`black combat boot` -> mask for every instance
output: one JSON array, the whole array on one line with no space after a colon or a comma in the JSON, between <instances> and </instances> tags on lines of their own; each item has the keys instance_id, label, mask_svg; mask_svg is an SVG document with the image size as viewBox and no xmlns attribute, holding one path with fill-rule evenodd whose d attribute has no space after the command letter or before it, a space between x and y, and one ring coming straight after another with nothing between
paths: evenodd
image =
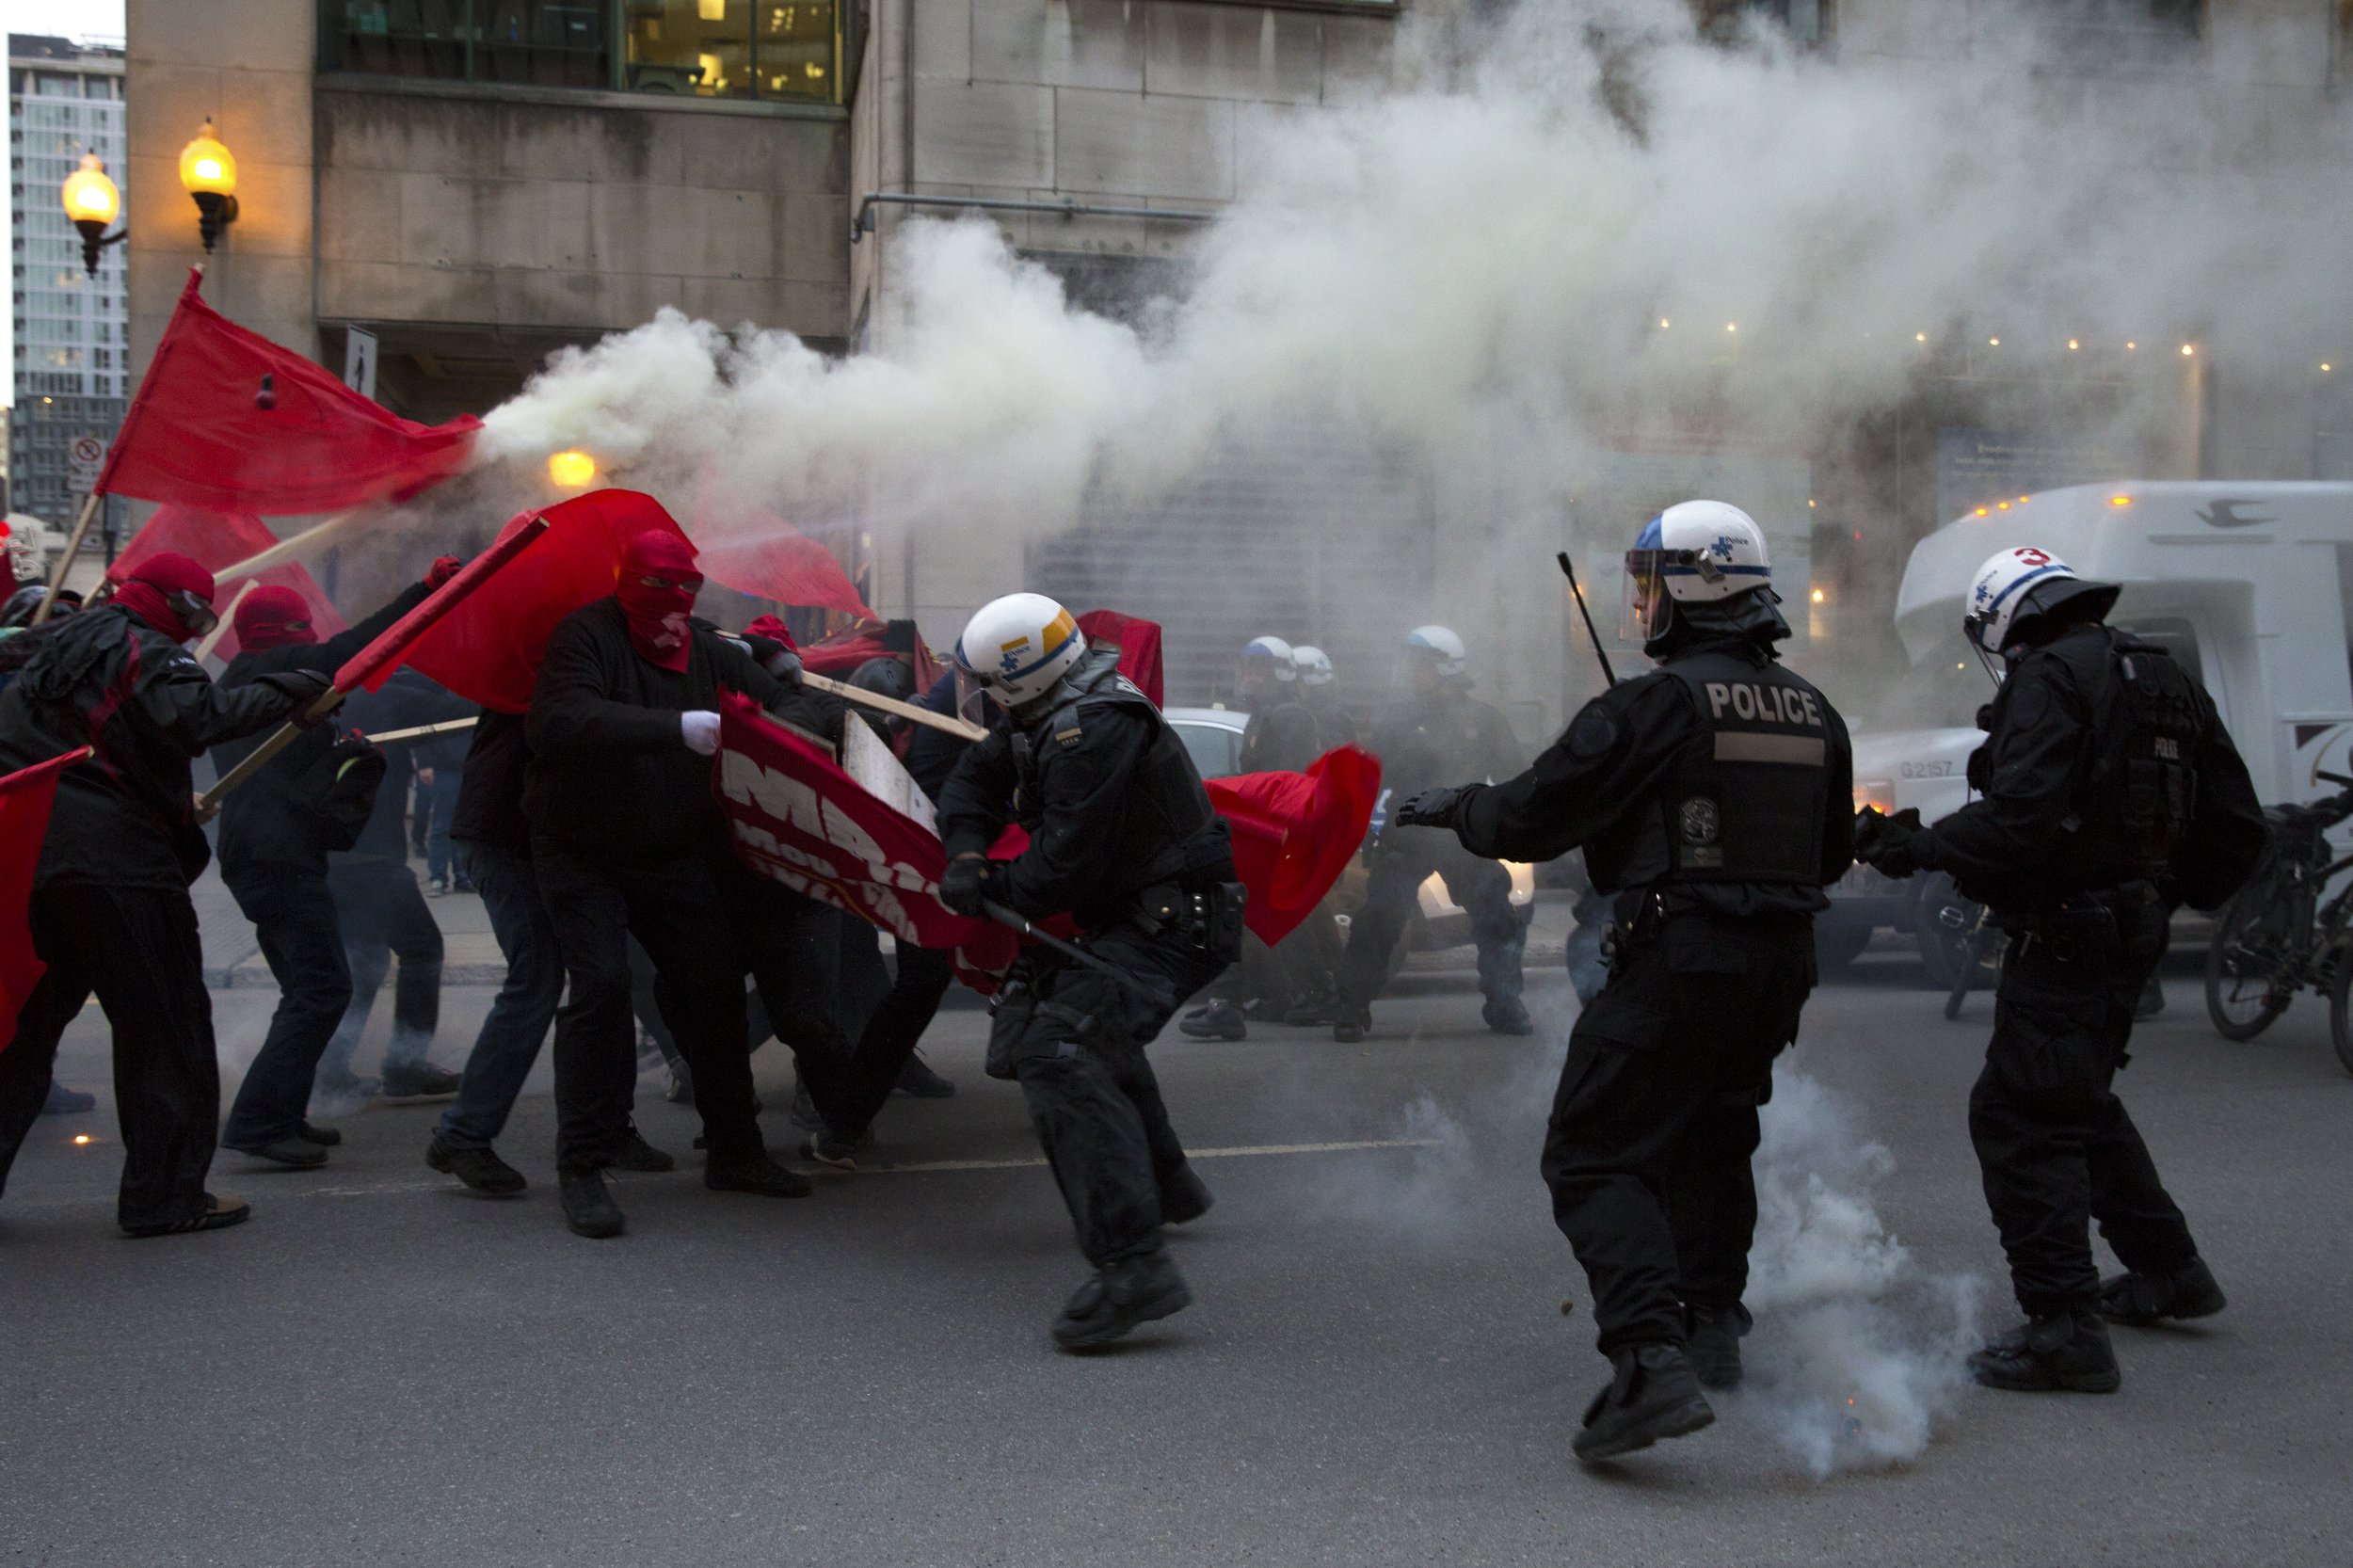
<instances>
[{"instance_id":1,"label":"black combat boot","mask_svg":"<svg viewBox=\"0 0 2353 1568\"><path fill-rule=\"evenodd\" d=\"M1220 998L1179 1020L1180 1032L1191 1038L1239 1041L1247 1038L1248 1028L1243 1010L1228 1000Z\"/></svg>"},{"instance_id":2,"label":"black combat boot","mask_svg":"<svg viewBox=\"0 0 2353 1568\"><path fill-rule=\"evenodd\" d=\"M632 1122L626 1135L612 1150L602 1163L605 1167L641 1174L663 1174L676 1170L676 1158L649 1144Z\"/></svg>"},{"instance_id":3,"label":"black combat boot","mask_svg":"<svg viewBox=\"0 0 2353 1568\"><path fill-rule=\"evenodd\" d=\"M1688 1351L1702 1387L1716 1390L1734 1388L1741 1383L1743 1376L1739 1340L1749 1332L1753 1320L1744 1307L1737 1304L1728 1308L1685 1307Z\"/></svg>"},{"instance_id":4,"label":"black combat boot","mask_svg":"<svg viewBox=\"0 0 2353 1568\"><path fill-rule=\"evenodd\" d=\"M1534 1032L1533 1021L1516 996L1499 996L1487 1000L1482 1006L1482 1020L1491 1032L1510 1036L1529 1036Z\"/></svg>"},{"instance_id":5,"label":"black combat boot","mask_svg":"<svg viewBox=\"0 0 2353 1568\"><path fill-rule=\"evenodd\" d=\"M872 1146L874 1138L871 1128L844 1131L829 1128L813 1136L800 1146L800 1158L841 1171L852 1172L857 1170L856 1156Z\"/></svg>"},{"instance_id":6,"label":"black combat boot","mask_svg":"<svg viewBox=\"0 0 2353 1568\"><path fill-rule=\"evenodd\" d=\"M482 1194L504 1196L519 1194L528 1188L527 1178L489 1148L463 1148L450 1145L438 1131L430 1142L424 1159L430 1169L456 1176L467 1188Z\"/></svg>"},{"instance_id":7,"label":"black combat boot","mask_svg":"<svg viewBox=\"0 0 2353 1568\"><path fill-rule=\"evenodd\" d=\"M1187 1224L1209 1211L1215 1200L1209 1190L1189 1165L1180 1169L1171 1180L1160 1187L1160 1195L1162 1223L1173 1225Z\"/></svg>"},{"instance_id":8,"label":"black combat boot","mask_svg":"<svg viewBox=\"0 0 2353 1568\"><path fill-rule=\"evenodd\" d=\"M2064 1391L2108 1394L2121 1386L2121 1375L2104 1321L2092 1306L2086 1304L2031 1318L2026 1323L2001 1336L1969 1357L1970 1368L1980 1385L2010 1391Z\"/></svg>"},{"instance_id":9,"label":"black combat boot","mask_svg":"<svg viewBox=\"0 0 2353 1568\"><path fill-rule=\"evenodd\" d=\"M1590 1404L1572 1448L1577 1458L1590 1462L1648 1448L1657 1440L1689 1434L1712 1423L1714 1417L1688 1352L1680 1346L1654 1342L1620 1351L1614 1358L1615 1376Z\"/></svg>"},{"instance_id":10,"label":"black combat boot","mask_svg":"<svg viewBox=\"0 0 2353 1568\"><path fill-rule=\"evenodd\" d=\"M1168 1317L1191 1304L1191 1290L1164 1248L1157 1247L1151 1252L1112 1263L1094 1274L1067 1302L1050 1331L1057 1344L1067 1350L1088 1349L1117 1339L1143 1323Z\"/></svg>"},{"instance_id":11,"label":"black combat boot","mask_svg":"<svg viewBox=\"0 0 2353 1568\"><path fill-rule=\"evenodd\" d=\"M2165 1319L2188 1320L2211 1316L2222 1310L2227 1302L2223 1292L2202 1259L2194 1257L2180 1269L2164 1273L2126 1272L2103 1281L2099 1304L2101 1314L2113 1322L2146 1326Z\"/></svg>"},{"instance_id":12,"label":"black combat boot","mask_svg":"<svg viewBox=\"0 0 2353 1568\"><path fill-rule=\"evenodd\" d=\"M613 1198L600 1170L587 1169L559 1170L560 1199L568 1225L576 1235L591 1239L607 1239L620 1235L623 1228L623 1214Z\"/></svg>"},{"instance_id":13,"label":"black combat boot","mask_svg":"<svg viewBox=\"0 0 2353 1568\"><path fill-rule=\"evenodd\" d=\"M777 1163L763 1152L729 1161L707 1160L704 1176L706 1189L780 1198L807 1197L814 1189L810 1179Z\"/></svg>"}]
</instances>

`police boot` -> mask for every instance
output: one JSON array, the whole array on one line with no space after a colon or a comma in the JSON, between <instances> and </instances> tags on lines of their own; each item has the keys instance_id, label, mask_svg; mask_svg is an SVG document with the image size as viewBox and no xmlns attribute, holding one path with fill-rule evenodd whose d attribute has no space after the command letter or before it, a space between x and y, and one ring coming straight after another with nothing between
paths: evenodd
<instances>
[{"instance_id":1,"label":"police boot","mask_svg":"<svg viewBox=\"0 0 2353 1568\"><path fill-rule=\"evenodd\" d=\"M2081 1305L2033 1318L2020 1327L2004 1334L1969 1357L1970 1368L1980 1385L2010 1391L2114 1392L2121 1384L2121 1375L2104 1321L2090 1305Z\"/></svg>"},{"instance_id":2,"label":"police boot","mask_svg":"<svg viewBox=\"0 0 2353 1568\"><path fill-rule=\"evenodd\" d=\"M1173 1315L1192 1303L1191 1291L1164 1247L1155 1247L1151 1252L1115 1262L1096 1272L1068 1301L1050 1331L1057 1344L1067 1351L1100 1346L1123 1336L1141 1324Z\"/></svg>"},{"instance_id":3,"label":"police boot","mask_svg":"<svg viewBox=\"0 0 2353 1568\"><path fill-rule=\"evenodd\" d=\"M624 1215L613 1198L600 1169L584 1168L559 1171L560 1202L568 1226L576 1235L591 1239L608 1239L621 1234Z\"/></svg>"},{"instance_id":4,"label":"police boot","mask_svg":"<svg viewBox=\"0 0 2353 1568\"><path fill-rule=\"evenodd\" d=\"M1686 1306L1685 1313L1688 1350L1701 1385L1708 1389L1727 1389L1738 1386L1743 1377L1739 1340L1749 1332L1753 1320L1744 1307L1737 1304L1727 1308Z\"/></svg>"},{"instance_id":5,"label":"police boot","mask_svg":"<svg viewBox=\"0 0 2353 1568\"><path fill-rule=\"evenodd\" d=\"M1238 1041L1247 1038L1248 1030L1244 1011L1229 1000L1219 999L1182 1018L1178 1026L1181 1032L1190 1038Z\"/></svg>"},{"instance_id":6,"label":"police boot","mask_svg":"<svg viewBox=\"0 0 2353 1568\"><path fill-rule=\"evenodd\" d=\"M1613 1358L1616 1370L1612 1382L1594 1398L1585 1413L1582 1429L1573 1442L1573 1450L1580 1460L1594 1461L1647 1448L1659 1439L1685 1435L1708 1426L1714 1418L1688 1352L1680 1346L1654 1342L1623 1350Z\"/></svg>"},{"instance_id":7,"label":"police boot","mask_svg":"<svg viewBox=\"0 0 2353 1568\"><path fill-rule=\"evenodd\" d=\"M1496 997L1486 1000L1482 1006L1482 1020L1491 1032L1511 1036L1529 1036L1535 1031L1532 1021L1525 1007L1516 997Z\"/></svg>"},{"instance_id":8,"label":"police boot","mask_svg":"<svg viewBox=\"0 0 2353 1568\"><path fill-rule=\"evenodd\" d=\"M1522 1002L1524 937L1515 932L1511 940L1480 943L1476 956L1479 980L1485 998L1481 1017L1490 1031L1506 1035L1524 1036L1533 1033L1533 1026Z\"/></svg>"},{"instance_id":9,"label":"police boot","mask_svg":"<svg viewBox=\"0 0 2353 1568\"><path fill-rule=\"evenodd\" d=\"M1176 1176L1160 1187L1159 1196L1163 1224L1173 1225L1188 1224L1209 1211L1214 1203L1213 1195L1188 1164L1180 1169Z\"/></svg>"},{"instance_id":10,"label":"police boot","mask_svg":"<svg viewBox=\"0 0 2353 1568\"><path fill-rule=\"evenodd\" d=\"M2112 1276L2103 1282L2099 1304L2100 1313L2110 1321L2146 1326L2165 1319L2190 1320L2217 1314L2227 1303L2224 1294L2202 1259L2194 1257L2179 1270L2158 1273L2134 1272Z\"/></svg>"}]
</instances>

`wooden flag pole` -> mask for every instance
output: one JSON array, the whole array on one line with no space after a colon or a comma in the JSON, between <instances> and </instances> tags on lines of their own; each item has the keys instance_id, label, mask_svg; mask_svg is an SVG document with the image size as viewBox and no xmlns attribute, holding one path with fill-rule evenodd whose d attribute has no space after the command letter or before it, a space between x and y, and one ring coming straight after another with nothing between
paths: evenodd
<instances>
[{"instance_id":1,"label":"wooden flag pole","mask_svg":"<svg viewBox=\"0 0 2353 1568\"><path fill-rule=\"evenodd\" d=\"M193 651L193 656L200 664L211 655L232 629L235 610L259 583L249 578L240 584L229 605L219 612L216 624L200 642Z\"/></svg>"},{"instance_id":2,"label":"wooden flag pole","mask_svg":"<svg viewBox=\"0 0 2353 1568\"><path fill-rule=\"evenodd\" d=\"M830 694L969 741L978 741L987 738L987 729L962 719L940 714L880 694L874 693L812 672L803 671L802 682L814 690Z\"/></svg>"},{"instance_id":3,"label":"wooden flag pole","mask_svg":"<svg viewBox=\"0 0 2353 1568\"><path fill-rule=\"evenodd\" d=\"M419 740L474 728L480 720L477 715L369 734L362 737L369 743L376 745Z\"/></svg>"},{"instance_id":4,"label":"wooden flag pole","mask_svg":"<svg viewBox=\"0 0 2353 1568\"><path fill-rule=\"evenodd\" d=\"M103 494L94 490L87 498L57 563L53 569L44 597L30 619L29 626L37 629L51 616L67 576L104 499Z\"/></svg>"},{"instance_id":5,"label":"wooden flag pole","mask_svg":"<svg viewBox=\"0 0 2353 1568\"><path fill-rule=\"evenodd\" d=\"M362 511L355 509L329 518L248 558L226 567L215 574L217 580L226 581L254 574L332 544L362 516Z\"/></svg>"}]
</instances>

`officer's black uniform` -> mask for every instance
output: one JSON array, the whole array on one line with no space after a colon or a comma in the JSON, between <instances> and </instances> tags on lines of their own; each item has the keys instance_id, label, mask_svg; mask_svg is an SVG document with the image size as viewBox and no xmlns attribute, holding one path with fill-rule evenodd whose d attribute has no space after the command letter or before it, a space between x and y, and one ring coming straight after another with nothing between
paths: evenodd
<instances>
[{"instance_id":1,"label":"officer's black uniform","mask_svg":"<svg viewBox=\"0 0 2353 1568\"><path fill-rule=\"evenodd\" d=\"M1486 1020L1493 1027L1526 1033L1525 1015L1520 1003L1525 930L1512 907L1510 872L1494 861L1469 854L1441 832L1391 823L1367 855L1369 874L1362 905L1353 915L1337 978L1341 1027L1361 1030L1370 1003L1386 983L1392 955L1415 907L1419 887L1434 871L1469 918ZM1465 777L1507 779L1527 766L1527 755L1501 712L1454 685L1404 697L1379 718L1369 747L1381 760L1384 783L1393 808L1429 788Z\"/></svg>"},{"instance_id":2,"label":"officer's black uniform","mask_svg":"<svg viewBox=\"0 0 2353 1568\"><path fill-rule=\"evenodd\" d=\"M1225 823L1213 810L1187 750L1146 696L1117 672L1113 649L1090 651L1027 720L1008 721L966 752L941 791L939 824L948 856L984 854L1010 820L1032 833L1027 851L987 873L984 895L1032 919L1072 913L1087 951L1163 993L1150 1002L1103 975L1040 948L1028 951L1009 977L993 1019L987 1064L990 1076L1017 1079L1086 1256L1099 1272L1067 1308L1056 1335L1065 1345L1090 1344L1182 1306L1189 1296L1162 1247L1160 1225L1194 1217L1209 1196L1190 1170L1144 1050L1180 1004L1237 957L1241 905Z\"/></svg>"},{"instance_id":3,"label":"officer's black uniform","mask_svg":"<svg viewBox=\"0 0 2353 1568\"><path fill-rule=\"evenodd\" d=\"M1815 687L1778 664L1772 644L1789 632L1769 600L1754 592L1719 605L1676 605L1674 624L1648 648L1662 666L1596 696L1528 772L1501 785L1469 787L1451 808L1461 843L1478 855L1545 860L1581 845L1594 888L1615 896L1616 945L1609 981L1577 1020L1548 1126L1542 1164L1558 1223L1590 1278L1601 1351L1619 1364L1618 1395L1628 1395L1638 1351L1684 1345L1695 1320L1738 1321L1756 1209L1751 1162L1774 1059L1793 1039L1816 976L1811 920L1852 858L1851 759L1843 719ZM1713 1383L1737 1379L1737 1338L1725 1336Z\"/></svg>"},{"instance_id":4,"label":"officer's black uniform","mask_svg":"<svg viewBox=\"0 0 2353 1568\"><path fill-rule=\"evenodd\" d=\"M2247 773L2206 695L2160 649L2078 615L2014 662L1988 714L1989 739L1970 760L1970 782L1983 796L1927 829L1866 820L1865 857L1881 860L1880 829L1897 840L1893 871L1946 870L1966 894L1990 904L2012 938L2000 978L1986 1065L1971 1096L1970 1125L1988 1199L2035 1344L2007 1346L2008 1368L1980 1367L1980 1377L2005 1386L2115 1387L2116 1370L2094 1312L2103 1293L2088 1235L2092 1218L2130 1272L2159 1283L2195 1272L2209 1311L2222 1304L2180 1211L2161 1184L2145 1144L2109 1084L2125 1058L2137 1001L2166 949L2171 904L2219 904L2244 878L2263 840L2262 815ZM2095 584L2076 591L2109 602L2114 590Z\"/></svg>"}]
</instances>

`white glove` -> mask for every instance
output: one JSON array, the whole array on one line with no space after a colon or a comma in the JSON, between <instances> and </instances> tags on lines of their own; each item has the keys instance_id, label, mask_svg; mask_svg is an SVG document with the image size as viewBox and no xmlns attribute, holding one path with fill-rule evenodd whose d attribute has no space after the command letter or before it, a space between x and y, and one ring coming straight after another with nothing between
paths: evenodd
<instances>
[{"instance_id":1,"label":"white glove","mask_svg":"<svg viewBox=\"0 0 2353 1568\"><path fill-rule=\"evenodd\" d=\"M690 749L703 756L715 756L720 741L720 715L714 711L690 711L682 712L680 717L682 739Z\"/></svg>"}]
</instances>

